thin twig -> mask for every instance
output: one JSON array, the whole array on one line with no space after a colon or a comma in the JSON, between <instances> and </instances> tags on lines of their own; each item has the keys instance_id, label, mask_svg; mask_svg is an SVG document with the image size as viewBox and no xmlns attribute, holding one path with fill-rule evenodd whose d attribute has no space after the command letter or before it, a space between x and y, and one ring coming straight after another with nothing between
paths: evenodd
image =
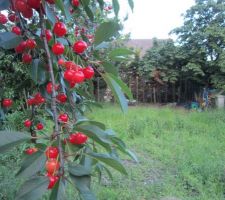
<instances>
[{"instance_id":1,"label":"thin twig","mask_svg":"<svg viewBox=\"0 0 225 200\"><path fill-rule=\"evenodd\" d=\"M57 136L57 139L59 151L60 163L60 169L61 169L60 173L63 174L64 174L64 162L62 145L61 140L60 133L59 135L60 130L58 122L58 114L56 104L56 91L54 85L55 87L55 79L54 75L52 62L49 48L48 43L46 37L45 31L46 27L45 26L43 14L41 9L40 11L40 15L41 31L43 36L45 51L46 51L49 68L49 71L52 84L53 84L52 91L51 103L54 120L54 126L55 124L54 130L54 134L58 135Z\"/></svg>"}]
</instances>

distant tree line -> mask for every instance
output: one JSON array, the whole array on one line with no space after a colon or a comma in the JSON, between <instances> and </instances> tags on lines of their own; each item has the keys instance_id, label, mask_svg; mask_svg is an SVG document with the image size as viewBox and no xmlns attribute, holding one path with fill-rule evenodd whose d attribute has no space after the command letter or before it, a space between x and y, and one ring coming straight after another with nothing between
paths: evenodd
<instances>
[{"instance_id":1,"label":"distant tree line","mask_svg":"<svg viewBox=\"0 0 225 200\"><path fill-rule=\"evenodd\" d=\"M200 96L204 87L210 88L225 89L225 1L221 0L196 0L194 5L184 14L184 23L182 26L171 31L172 34L176 34L178 38L176 42L170 39L166 40L160 40L154 39L153 47L147 51L143 58L140 58L137 54L133 62L127 66L121 68L122 73L131 74L125 77L127 82L129 83L135 96L139 101L162 102L185 102L189 100L194 100L195 96Z\"/></svg>"}]
</instances>

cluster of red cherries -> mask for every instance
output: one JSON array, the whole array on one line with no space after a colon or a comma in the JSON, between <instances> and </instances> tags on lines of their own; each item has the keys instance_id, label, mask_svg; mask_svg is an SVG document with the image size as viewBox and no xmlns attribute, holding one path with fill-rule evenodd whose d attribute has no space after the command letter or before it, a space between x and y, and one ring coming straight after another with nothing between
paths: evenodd
<instances>
[{"instance_id":1,"label":"cluster of red cherries","mask_svg":"<svg viewBox=\"0 0 225 200\"><path fill-rule=\"evenodd\" d=\"M57 147L50 146L46 149L45 153L47 160L45 164L46 172L47 172L46 176L49 178L49 182L48 189L52 189L59 179L58 171L60 167L60 162L58 161L59 157L59 151ZM74 133L70 134L69 138L65 140L67 140L72 144L78 145L82 145L85 144L88 138L87 136L82 133L78 132L79 133ZM32 147L25 150L25 152L26 154L31 155L36 152L38 151L38 149L34 147Z\"/></svg>"},{"instance_id":2,"label":"cluster of red cherries","mask_svg":"<svg viewBox=\"0 0 225 200\"><path fill-rule=\"evenodd\" d=\"M32 19L35 9L38 13L40 9L43 9L42 2L41 0L12 0L13 4L10 12L7 17L3 14L0 13L0 24L5 24L9 21L15 23L19 20L15 13L18 12L26 19ZM94 69L90 66L85 67L83 68L72 61L66 61L61 58L58 61L58 65L64 70L63 77L69 84L72 89L76 84L81 83L88 79L91 79L94 75ZM59 149L56 147L50 146L46 149L45 153L47 160L45 166L47 174L46 175L49 179L48 189L52 189L59 179L59 170L60 166L59 157ZM26 64L32 64L32 56L31 51L35 49L37 45L36 41L32 38L27 38L27 40L22 41L19 45L15 47L15 52L18 54L22 54L22 62ZM46 38L47 42L51 41L53 37L53 33L57 37L64 37L67 33L67 29L64 23L58 20L54 25L53 29L51 30L46 29L41 35L41 37ZM80 132L72 133L64 140L65 146L68 142L74 145L84 145L87 141L88 137L84 134ZM27 105L32 106L37 106L41 105L47 101L39 92L30 97L27 101ZM72 48L75 53L79 55L84 53L87 50L88 46L86 42L82 40L78 40L73 44ZM51 47L52 53L57 56L63 55L65 48L63 44L59 42L55 42ZM58 122L62 124L68 123L69 119L68 114L64 113L60 113L58 116ZM57 102L62 104L66 102L67 98L66 94L58 92L56 98ZM53 86L56 91L59 89L59 85L54 85L50 81L46 86L46 90L48 94L52 94ZM2 100L2 107L7 108L11 107L13 103L12 99L6 98ZM23 30L17 26L13 26L11 31L17 35L22 35ZM25 154L31 155L39 150L35 147L31 147L25 150ZM34 121L27 118L24 122L24 126L28 128L34 126ZM37 130L44 130L44 125L39 121L35 126ZM78 7L80 3L79 0L71 0L71 4L75 7ZM45 0L49 4L55 4L55 0ZM93 39L93 35L91 35L87 38ZM76 30L74 35L77 35L78 30Z\"/></svg>"},{"instance_id":3,"label":"cluster of red cherries","mask_svg":"<svg viewBox=\"0 0 225 200\"><path fill-rule=\"evenodd\" d=\"M29 19L33 17L33 9L38 11L38 10L42 8L42 5L41 0L13 0L13 5L11 8L12 12L8 14L8 20L5 15L0 13L0 24L5 24L9 21L13 22L17 22L18 18L15 13L17 11L21 13L24 18L28 18ZM27 41L23 41L15 48L15 52L18 53L23 53L22 57L22 61L26 64L30 64L32 61L32 57L30 53L29 52L37 46L36 41L31 38L30 37ZM53 29L53 33L58 37L62 37L66 35L67 33L67 29L64 23L59 21L57 21L54 26ZM88 47L87 43L82 40L79 40L74 43L73 47L73 51L78 54L82 54ZM63 54L65 49L64 45L60 42L56 42L56 43L52 45L52 53L58 56ZM46 38L48 42L52 39L52 32L46 28L45 32L40 36L42 37L46 37ZM20 27L16 26L13 26L11 30L11 31L17 35L22 35L22 31ZM80 3L79 0L72 0L71 3L73 6L78 7ZM55 0L45 0L50 4L55 4ZM28 52L25 51L27 50Z\"/></svg>"}]
</instances>

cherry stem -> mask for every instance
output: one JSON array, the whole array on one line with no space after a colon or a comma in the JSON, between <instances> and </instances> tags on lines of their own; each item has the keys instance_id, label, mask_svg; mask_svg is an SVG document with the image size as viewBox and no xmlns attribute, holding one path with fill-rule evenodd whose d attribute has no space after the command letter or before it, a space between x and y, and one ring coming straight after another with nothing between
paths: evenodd
<instances>
[{"instance_id":1,"label":"cherry stem","mask_svg":"<svg viewBox=\"0 0 225 200\"><path fill-rule=\"evenodd\" d=\"M49 68L49 70L51 81L53 85L52 90L51 105L53 114L54 122L54 134L56 135L58 144L59 153L60 161L60 167L62 175L64 172L64 165L63 152L61 140L60 134L60 130L58 122L58 114L56 104L56 91L54 85L55 87L55 79L54 75L52 62L49 48L48 43L46 37L45 31L46 27L44 21L44 19L42 11L40 9L40 17L41 29L41 33L43 37L45 50L46 51Z\"/></svg>"}]
</instances>

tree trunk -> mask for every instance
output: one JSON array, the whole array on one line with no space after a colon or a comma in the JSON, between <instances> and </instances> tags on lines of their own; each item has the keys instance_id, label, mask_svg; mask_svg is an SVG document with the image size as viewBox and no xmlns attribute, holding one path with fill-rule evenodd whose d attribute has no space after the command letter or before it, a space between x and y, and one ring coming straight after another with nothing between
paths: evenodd
<instances>
[{"instance_id":1,"label":"tree trunk","mask_svg":"<svg viewBox=\"0 0 225 200\"><path fill-rule=\"evenodd\" d=\"M173 100L173 102L176 102L176 90L175 83L173 83L172 86Z\"/></svg>"},{"instance_id":2,"label":"tree trunk","mask_svg":"<svg viewBox=\"0 0 225 200\"><path fill-rule=\"evenodd\" d=\"M153 87L153 96L154 104L156 104L156 89L157 88Z\"/></svg>"},{"instance_id":3,"label":"tree trunk","mask_svg":"<svg viewBox=\"0 0 225 200\"><path fill-rule=\"evenodd\" d=\"M139 100L138 101L139 91L139 87L138 80L138 76L136 76L136 98L137 104Z\"/></svg>"}]
</instances>

